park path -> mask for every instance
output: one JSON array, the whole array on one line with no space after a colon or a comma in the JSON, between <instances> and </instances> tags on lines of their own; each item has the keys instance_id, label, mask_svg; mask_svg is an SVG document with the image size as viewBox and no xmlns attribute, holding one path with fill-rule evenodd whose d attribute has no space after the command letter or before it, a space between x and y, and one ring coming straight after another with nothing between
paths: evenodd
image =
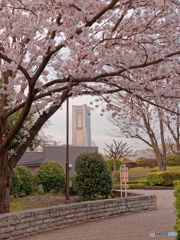
<instances>
[{"instance_id":1,"label":"park path","mask_svg":"<svg viewBox=\"0 0 180 240\"><path fill-rule=\"evenodd\" d=\"M166 240L164 239L174 240L176 237L164 236L160 236L150 237L150 231L159 232L174 232L173 226L174 226L176 219L174 212L174 208L172 204L174 203L175 199L173 196L173 190L132 190L135 192L141 192L145 194L150 194L157 195L157 210L125 215L107 219L99 220L82 224L76 225L69 227L43 233L36 235L37 236L28 237L23 240L112 240L157 240Z\"/></svg>"}]
</instances>

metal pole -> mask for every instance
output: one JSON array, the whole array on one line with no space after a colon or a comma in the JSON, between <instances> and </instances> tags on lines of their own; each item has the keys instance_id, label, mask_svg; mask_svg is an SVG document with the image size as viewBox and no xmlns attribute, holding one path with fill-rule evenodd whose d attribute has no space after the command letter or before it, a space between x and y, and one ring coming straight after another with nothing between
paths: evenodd
<instances>
[{"instance_id":1,"label":"metal pole","mask_svg":"<svg viewBox=\"0 0 180 240\"><path fill-rule=\"evenodd\" d=\"M66 125L67 123L66 138L66 203L69 203L70 202L69 197L69 100L68 97L66 102L67 104L67 117L66 121L67 119Z\"/></svg>"},{"instance_id":2,"label":"metal pole","mask_svg":"<svg viewBox=\"0 0 180 240\"><path fill-rule=\"evenodd\" d=\"M125 197L127 197L127 191L126 184L127 176L126 165L125 168Z\"/></svg>"},{"instance_id":3,"label":"metal pole","mask_svg":"<svg viewBox=\"0 0 180 240\"><path fill-rule=\"evenodd\" d=\"M122 197L122 179L121 168L121 164L120 166L120 185L121 195L121 199Z\"/></svg>"}]
</instances>

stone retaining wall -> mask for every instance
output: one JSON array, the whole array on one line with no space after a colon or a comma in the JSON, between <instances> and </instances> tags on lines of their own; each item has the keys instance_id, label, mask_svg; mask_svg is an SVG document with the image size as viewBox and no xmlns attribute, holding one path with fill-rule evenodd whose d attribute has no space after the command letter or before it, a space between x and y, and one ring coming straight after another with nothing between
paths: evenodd
<instances>
[{"instance_id":1,"label":"stone retaining wall","mask_svg":"<svg viewBox=\"0 0 180 240\"><path fill-rule=\"evenodd\" d=\"M138 196L123 198L118 198L102 200L85 202L78 203L74 203L66 205L65 204L57 206L44 208L33 209L24 211L16 212L9 213L0 215L0 240L5 239L11 240L23 238L43 232L60 228L66 227L77 224L84 223L90 221L127 214L157 209L157 200L155 195L142 195Z\"/></svg>"}]
</instances>

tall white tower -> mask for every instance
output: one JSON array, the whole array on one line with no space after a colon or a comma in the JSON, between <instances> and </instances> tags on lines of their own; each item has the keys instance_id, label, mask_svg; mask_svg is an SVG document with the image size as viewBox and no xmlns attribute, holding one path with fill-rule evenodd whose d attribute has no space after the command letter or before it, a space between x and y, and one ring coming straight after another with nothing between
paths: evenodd
<instances>
[{"instance_id":1,"label":"tall white tower","mask_svg":"<svg viewBox=\"0 0 180 240\"><path fill-rule=\"evenodd\" d=\"M72 108L72 145L79 146L91 146L91 131L90 112L90 107L86 107L88 106L85 104L83 105L77 106L73 105Z\"/></svg>"}]
</instances>

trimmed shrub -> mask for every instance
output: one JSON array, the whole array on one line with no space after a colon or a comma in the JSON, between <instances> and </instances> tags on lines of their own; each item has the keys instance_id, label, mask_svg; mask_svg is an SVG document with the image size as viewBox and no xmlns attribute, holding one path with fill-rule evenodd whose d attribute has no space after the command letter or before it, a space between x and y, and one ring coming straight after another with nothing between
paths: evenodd
<instances>
[{"instance_id":1,"label":"trimmed shrub","mask_svg":"<svg viewBox=\"0 0 180 240\"><path fill-rule=\"evenodd\" d=\"M90 153L86 152L88 153L84 153L77 156L75 163L76 176L75 178L80 196L82 196L84 200L91 200L98 199L98 195L104 196L107 198L111 191L112 187L112 185L111 174L109 170L106 162L102 156L102 155L96 152L94 153Z\"/></svg>"},{"instance_id":2,"label":"trimmed shrub","mask_svg":"<svg viewBox=\"0 0 180 240\"><path fill-rule=\"evenodd\" d=\"M72 181L72 187L69 188L69 194L72 195L77 195L78 193L78 189L77 184L75 178L76 178L76 174L71 173L69 176L69 180Z\"/></svg>"},{"instance_id":3,"label":"trimmed shrub","mask_svg":"<svg viewBox=\"0 0 180 240\"><path fill-rule=\"evenodd\" d=\"M173 204L175 208L176 220L176 224L175 222L174 229L176 233L177 231L178 235L178 237L177 235L176 240L179 240L180 232L180 180L179 182L178 180L174 182L175 188L174 195L176 199L174 204Z\"/></svg>"},{"instance_id":4,"label":"trimmed shrub","mask_svg":"<svg viewBox=\"0 0 180 240\"><path fill-rule=\"evenodd\" d=\"M120 189L120 184L114 184L113 187L113 189Z\"/></svg>"},{"instance_id":5,"label":"trimmed shrub","mask_svg":"<svg viewBox=\"0 0 180 240\"><path fill-rule=\"evenodd\" d=\"M144 184L144 186L150 186L150 182L149 184L148 180L138 180L139 185L140 184Z\"/></svg>"},{"instance_id":6,"label":"trimmed shrub","mask_svg":"<svg viewBox=\"0 0 180 240\"><path fill-rule=\"evenodd\" d=\"M38 184L42 185L44 192L49 192L49 191L54 189L55 190L64 192L65 190L65 172L63 168L58 162L51 161L47 161L42 163L37 173Z\"/></svg>"},{"instance_id":7,"label":"trimmed shrub","mask_svg":"<svg viewBox=\"0 0 180 240\"><path fill-rule=\"evenodd\" d=\"M145 185L141 183L137 183L139 184L129 184L129 189L144 189L144 187Z\"/></svg>"},{"instance_id":8,"label":"trimmed shrub","mask_svg":"<svg viewBox=\"0 0 180 240\"><path fill-rule=\"evenodd\" d=\"M169 172L165 171L167 172L163 172L163 178L164 180L163 185L166 186L172 186L174 185L174 181L179 180L180 180L180 171L173 171Z\"/></svg>"},{"instance_id":9,"label":"trimmed shrub","mask_svg":"<svg viewBox=\"0 0 180 240\"><path fill-rule=\"evenodd\" d=\"M147 179L150 185L150 186L161 185L162 185L164 181L163 176L163 172L155 172L153 173L148 173L146 176Z\"/></svg>"},{"instance_id":10,"label":"trimmed shrub","mask_svg":"<svg viewBox=\"0 0 180 240\"><path fill-rule=\"evenodd\" d=\"M18 166L13 170L12 175L12 182L10 194L15 196L19 196L20 194L25 193L27 195L31 194L33 190L33 175L31 171L25 166Z\"/></svg>"},{"instance_id":11,"label":"trimmed shrub","mask_svg":"<svg viewBox=\"0 0 180 240\"><path fill-rule=\"evenodd\" d=\"M107 160L106 161L107 165L110 171L114 171L114 159L112 158ZM116 170L119 170L120 169L120 165L123 165L123 162L121 160L117 159L116 160Z\"/></svg>"},{"instance_id":12,"label":"trimmed shrub","mask_svg":"<svg viewBox=\"0 0 180 240\"><path fill-rule=\"evenodd\" d=\"M147 168L145 167L154 168L155 166L159 166L158 165L157 159L137 159L136 162L138 167L142 167Z\"/></svg>"},{"instance_id":13,"label":"trimmed shrub","mask_svg":"<svg viewBox=\"0 0 180 240\"><path fill-rule=\"evenodd\" d=\"M166 158L167 164L167 166L180 166L180 155L176 154L168 154Z\"/></svg>"},{"instance_id":14,"label":"trimmed shrub","mask_svg":"<svg viewBox=\"0 0 180 240\"><path fill-rule=\"evenodd\" d=\"M180 171L173 171L169 172L165 171L164 172L148 173L146 176L147 179L151 186L159 185L164 186L173 186L175 180L180 180Z\"/></svg>"},{"instance_id":15,"label":"trimmed shrub","mask_svg":"<svg viewBox=\"0 0 180 240\"><path fill-rule=\"evenodd\" d=\"M128 184L130 190L131 189L143 189L145 185L146 184L140 183L135 183L131 184ZM115 184L114 186L113 184L113 189L120 189L120 184ZM123 183L123 189L125 185Z\"/></svg>"}]
</instances>

